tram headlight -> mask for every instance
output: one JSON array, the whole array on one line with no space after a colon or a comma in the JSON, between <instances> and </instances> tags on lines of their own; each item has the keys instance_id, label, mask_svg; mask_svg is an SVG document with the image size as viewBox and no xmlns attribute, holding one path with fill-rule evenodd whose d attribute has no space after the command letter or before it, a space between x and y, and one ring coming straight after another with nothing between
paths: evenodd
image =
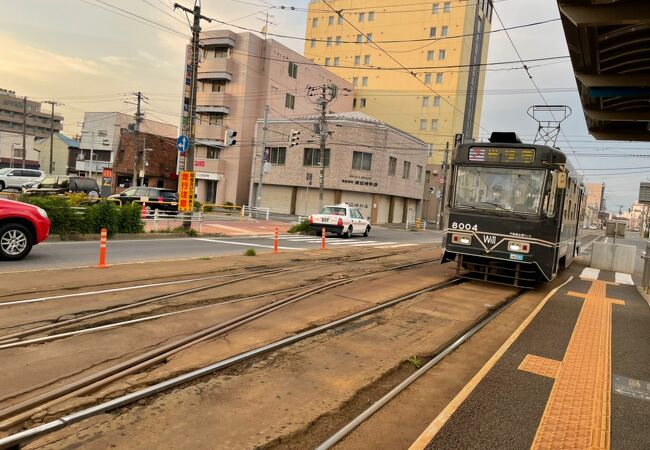
<instances>
[{"instance_id":1,"label":"tram headlight","mask_svg":"<svg viewBox=\"0 0 650 450\"><path fill-rule=\"evenodd\" d=\"M509 241L508 244L508 251L512 252L523 253L528 253L530 249L530 243L526 242L516 241Z\"/></svg>"},{"instance_id":2,"label":"tram headlight","mask_svg":"<svg viewBox=\"0 0 650 450\"><path fill-rule=\"evenodd\" d=\"M461 234L452 234L452 243L456 244L465 245L471 245L472 239L471 235Z\"/></svg>"}]
</instances>

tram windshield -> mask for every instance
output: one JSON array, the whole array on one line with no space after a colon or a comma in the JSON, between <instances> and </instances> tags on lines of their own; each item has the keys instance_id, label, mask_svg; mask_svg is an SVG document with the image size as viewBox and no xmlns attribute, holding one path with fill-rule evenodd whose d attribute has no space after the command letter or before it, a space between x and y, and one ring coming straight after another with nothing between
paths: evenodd
<instances>
[{"instance_id":1,"label":"tram windshield","mask_svg":"<svg viewBox=\"0 0 650 450\"><path fill-rule=\"evenodd\" d=\"M538 214L542 192L545 170L500 168L479 166L457 166L457 172L454 205L458 207L467 207L476 209L509 211L526 214Z\"/></svg>"}]
</instances>

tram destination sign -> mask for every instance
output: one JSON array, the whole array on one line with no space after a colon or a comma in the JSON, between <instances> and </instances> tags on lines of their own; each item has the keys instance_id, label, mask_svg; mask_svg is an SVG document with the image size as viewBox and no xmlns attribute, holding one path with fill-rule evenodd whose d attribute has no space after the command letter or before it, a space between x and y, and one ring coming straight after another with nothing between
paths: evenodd
<instances>
[{"instance_id":1,"label":"tram destination sign","mask_svg":"<svg viewBox=\"0 0 650 450\"><path fill-rule=\"evenodd\" d=\"M476 162L493 162L506 163L533 164L535 161L535 149L517 148L493 147L470 147L468 157L469 161Z\"/></svg>"}]
</instances>

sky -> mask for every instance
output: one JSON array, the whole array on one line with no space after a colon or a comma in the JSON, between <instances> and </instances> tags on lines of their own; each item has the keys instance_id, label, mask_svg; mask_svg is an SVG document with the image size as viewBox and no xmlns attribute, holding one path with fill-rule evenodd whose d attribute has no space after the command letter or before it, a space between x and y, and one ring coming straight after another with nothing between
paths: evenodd
<instances>
[{"instance_id":1,"label":"sky","mask_svg":"<svg viewBox=\"0 0 650 450\"><path fill-rule=\"evenodd\" d=\"M72 137L81 131L80 125L85 111L116 111L131 113L135 111L133 92L141 91L150 99L144 110L147 118L179 124L181 84L185 46L189 38L189 25L184 14L174 11L170 0L0 0L0 86L35 100L55 100L63 104L56 111L65 116L64 132ZM588 134L569 58L529 63L532 79L542 92L537 92L521 65L489 66L486 74L485 93L481 117L482 138L492 131L516 131L525 142L532 142L538 126L526 113L530 106L543 103L568 105L574 112L562 124L562 132L556 144L571 157L574 167L584 174L586 182L606 182L607 209L613 212L627 209L637 199L639 181L650 181L650 144L638 142L597 141ZM269 32L304 37L307 0L202 0L202 14L232 24L261 30L266 13L271 14ZM488 62L510 61L519 59L513 45L523 59L558 57L569 55L561 25L558 20L546 24L509 31L512 44L504 32L495 32L490 35ZM496 0L492 29L506 27L559 18L556 0ZM302 39L276 39L300 53L304 51ZM214 23L203 25L204 29L225 27ZM191 8L194 0L176 0ZM390 5L390 0L377 0L377 5Z\"/></svg>"}]
</instances>

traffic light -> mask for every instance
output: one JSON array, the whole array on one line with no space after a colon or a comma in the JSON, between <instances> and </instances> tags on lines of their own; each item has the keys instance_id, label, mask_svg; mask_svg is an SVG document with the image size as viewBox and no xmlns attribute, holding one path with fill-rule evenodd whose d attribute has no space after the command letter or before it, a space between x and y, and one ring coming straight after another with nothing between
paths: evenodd
<instances>
[{"instance_id":1,"label":"traffic light","mask_svg":"<svg viewBox=\"0 0 650 450\"><path fill-rule=\"evenodd\" d=\"M227 147L231 146L236 144L237 141L234 139L237 135L237 132L231 129L226 129L224 139L224 145Z\"/></svg>"},{"instance_id":2,"label":"traffic light","mask_svg":"<svg viewBox=\"0 0 650 450\"><path fill-rule=\"evenodd\" d=\"M294 130L293 129L290 131L289 142L289 147L293 147L298 145L299 143L300 135L300 131Z\"/></svg>"}]
</instances>

